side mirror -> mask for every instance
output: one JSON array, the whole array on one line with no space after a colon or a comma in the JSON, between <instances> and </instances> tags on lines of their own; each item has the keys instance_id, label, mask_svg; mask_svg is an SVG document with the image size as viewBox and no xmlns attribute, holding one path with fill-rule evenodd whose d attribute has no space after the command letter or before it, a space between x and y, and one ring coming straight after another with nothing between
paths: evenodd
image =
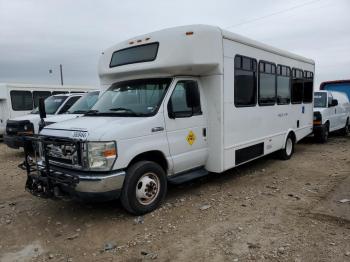
<instances>
[{"instance_id":1,"label":"side mirror","mask_svg":"<svg viewBox=\"0 0 350 262\"><path fill-rule=\"evenodd\" d=\"M333 99L332 102L331 106L337 106L338 104L338 100L337 99Z\"/></svg>"},{"instance_id":2,"label":"side mirror","mask_svg":"<svg viewBox=\"0 0 350 262\"><path fill-rule=\"evenodd\" d=\"M47 118L46 117L46 113L44 100L46 99L43 98L39 98L39 114L41 119Z\"/></svg>"}]
</instances>

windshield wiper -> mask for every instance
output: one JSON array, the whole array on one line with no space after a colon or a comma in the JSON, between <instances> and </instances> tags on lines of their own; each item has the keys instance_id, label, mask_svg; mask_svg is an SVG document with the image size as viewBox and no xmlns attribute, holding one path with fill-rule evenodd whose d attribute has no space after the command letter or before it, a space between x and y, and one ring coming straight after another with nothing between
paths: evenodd
<instances>
[{"instance_id":1,"label":"windshield wiper","mask_svg":"<svg viewBox=\"0 0 350 262\"><path fill-rule=\"evenodd\" d=\"M97 110L89 110L84 114L87 115L97 115L99 111Z\"/></svg>"},{"instance_id":2,"label":"windshield wiper","mask_svg":"<svg viewBox=\"0 0 350 262\"><path fill-rule=\"evenodd\" d=\"M70 114L84 114L92 110L87 111L85 110L77 110L73 112L70 112Z\"/></svg>"},{"instance_id":3,"label":"windshield wiper","mask_svg":"<svg viewBox=\"0 0 350 262\"><path fill-rule=\"evenodd\" d=\"M134 112L133 110L128 108L119 107L117 108L108 109L111 111L124 111L129 114L131 114L136 116L140 116L142 114Z\"/></svg>"}]
</instances>

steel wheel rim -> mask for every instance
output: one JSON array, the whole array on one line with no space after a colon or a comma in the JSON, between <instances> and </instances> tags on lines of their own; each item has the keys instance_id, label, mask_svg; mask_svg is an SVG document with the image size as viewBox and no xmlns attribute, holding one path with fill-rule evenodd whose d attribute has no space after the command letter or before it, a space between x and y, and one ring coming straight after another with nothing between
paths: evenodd
<instances>
[{"instance_id":1,"label":"steel wheel rim","mask_svg":"<svg viewBox=\"0 0 350 262\"><path fill-rule=\"evenodd\" d=\"M140 178L136 184L136 198L139 203L143 205L149 205L153 203L155 201L159 194L160 188L160 181L158 177L155 173L149 172L150 173L146 173L142 176Z\"/></svg>"},{"instance_id":2,"label":"steel wheel rim","mask_svg":"<svg viewBox=\"0 0 350 262\"><path fill-rule=\"evenodd\" d=\"M288 156L291 155L293 147L293 143L291 139L292 138L288 138L286 144L286 152Z\"/></svg>"}]
</instances>

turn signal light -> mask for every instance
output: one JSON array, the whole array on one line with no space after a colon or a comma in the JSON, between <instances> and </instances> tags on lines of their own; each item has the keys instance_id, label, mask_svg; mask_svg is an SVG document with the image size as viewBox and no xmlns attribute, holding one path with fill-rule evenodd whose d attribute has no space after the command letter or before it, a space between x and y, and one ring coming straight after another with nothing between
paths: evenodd
<instances>
[{"instance_id":1,"label":"turn signal light","mask_svg":"<svg viewBox=\"0 0 350 262\"><path fill-rule=\"evenodd\" d=\"M106 150L103 152L103 156L106 157L116 156L117 152L116 153L116 149L107 149L109 150Z\"/></svg>"}]
</instances>

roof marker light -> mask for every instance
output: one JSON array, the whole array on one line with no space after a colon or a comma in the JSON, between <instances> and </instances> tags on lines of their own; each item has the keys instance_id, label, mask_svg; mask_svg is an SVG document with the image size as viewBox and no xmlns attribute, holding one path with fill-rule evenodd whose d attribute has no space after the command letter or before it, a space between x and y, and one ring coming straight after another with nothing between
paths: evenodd
<instances>
[{"instance_id":1,"label":"roof marker light","mask_svg":"<svg viewBox=\"0 0 350 262\"><path fill-rule=\"evenodd\" d=\"M129 42L130 46L131 45L135 43L132 41Z\"/></svg>"},{"instance_id":2,"label":"roof marker light","mask_svg":"<svg viewBox=\"0 0 350 262\"><path fill-rule=\"evenodd\" d=\"M146 41L150 40L150 37L148 37L144 40Z\"/></svg>"},{"instance_id":3,"label":"roof marker light","mask_svg":"<svg viewBox=\"0 0 350 262\"><path fill-rule=\"evenodd\" d=\"M187 34L185 35L189 36L194 34L193 31L190 31L185 33Z\"/></svg>"},{"instance_id":4,"label":"roof marker light","mask_svg":"<svg viewBox=\"0 0 350 262\"><path fill-rule=\"evenodd\" d=\"M137 40L137 43L141 43L143 41L141 40Z\"/></svg>"}]
</instances>

